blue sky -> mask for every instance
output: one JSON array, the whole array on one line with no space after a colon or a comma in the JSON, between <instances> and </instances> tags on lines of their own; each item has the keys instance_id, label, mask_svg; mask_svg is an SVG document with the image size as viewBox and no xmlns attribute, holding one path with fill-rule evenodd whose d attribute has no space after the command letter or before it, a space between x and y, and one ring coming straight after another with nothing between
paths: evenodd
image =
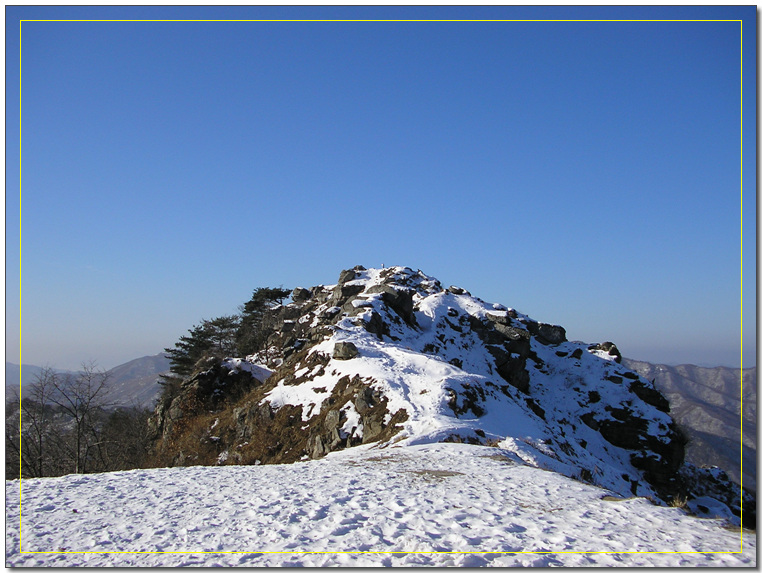
<instances>
[{"instance_id":1,"label":"blue sky","mask_svg":"<svg viewBox=\"0 0 762 573\"><path fill-rule=\"evenodd\" d=\"M479 298L512 306L539 320L563 325L571 339L616 342L625 356L657 362L742 365L756 364L755 7L693 8L333 8L7 7L6 360L72 369L91 358L106 368L169 346L201 319L233 313L257 286L306 286L335 283L341 268L405 264L468 289ZM743 71L741 22L21 22L20 109L19 104L19 23L24 19L743 19Z\"/></svg>"}]
</instances>

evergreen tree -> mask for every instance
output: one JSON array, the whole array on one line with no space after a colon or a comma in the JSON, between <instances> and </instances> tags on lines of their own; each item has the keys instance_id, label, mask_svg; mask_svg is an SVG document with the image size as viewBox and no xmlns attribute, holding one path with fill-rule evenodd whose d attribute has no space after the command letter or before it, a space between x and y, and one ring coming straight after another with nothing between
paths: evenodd
<instances>
[{"instance_id":1,"label":"evergreen tree","mask_svg":"<svg viewBox=\"0 0 762 573\"><path fill-rule=\"evenodd\" d=\"M288 297L291 291L282 287L259 287L254 290L251 298L241 308L242 313L240 327L238 331L237 342L239 354L245 356L264 349L267 339L275 328L267 322L267 311L281 305L284 299Z\"/></svg>"},{"instance_id":2,"label":"evergreen tree","mask_svg":"<svg viewBox=\"0 0 762 573\"><path fill-rule=\"evenodd\" d=\"M170 375L163 375L165 383L191 374L196 364L200 359L212 356L222 358L235 355L237 335L240 325L240 316L230 315L203 321L189 330L188 335L182 336L173 348L164 348L165 352L170 360Z\"/></svg>"}]
</instances>

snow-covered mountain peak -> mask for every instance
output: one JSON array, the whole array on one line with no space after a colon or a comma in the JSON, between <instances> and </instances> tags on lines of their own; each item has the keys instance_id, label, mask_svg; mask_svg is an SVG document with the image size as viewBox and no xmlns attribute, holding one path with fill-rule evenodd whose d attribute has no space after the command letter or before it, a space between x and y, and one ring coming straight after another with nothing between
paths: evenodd
<instances>
[{"instance_id":1,"label":"snow-covered mountain peak","mask_svg":"<svg viewBox=\"0 0 762 573\"><path fill-rule=\"evenodd\" d=\"M568 341L563 327L539 322L500 303L487 303L460 287L444 288L438 279L404 266L368 270L360 266L341 272L337 284L293 289L291 303L271 310L270 322L277 325L265 351L246 360L268 365L273 374L253 373L249 397L232 405L224 416L214 413L216 439L206 455L172 451L172 463L228 463L285 462L320 458L330 452L366 443L381 449L437 442L455 442L499 446L529 464L595 484L623 496L636 495L667 501L685 489L679 470L683 462L685 439L669 415L669 405L650 381L623 367L618 349L610 342L590 344ZM187 417L182 405L193 401L181 397L158 412L156 426L164 444L178 443L171 411ZM246 373L237 361L236 377ZM224 387L223 380L205 387Z\"/></svg>"}]
</instances>

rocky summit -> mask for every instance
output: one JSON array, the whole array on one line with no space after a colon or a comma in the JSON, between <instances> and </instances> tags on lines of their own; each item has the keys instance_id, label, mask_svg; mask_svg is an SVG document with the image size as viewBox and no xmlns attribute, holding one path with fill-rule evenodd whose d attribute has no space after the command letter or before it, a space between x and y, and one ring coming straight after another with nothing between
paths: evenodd
<instances>
[{"instance_id":1,"label":"rocky summit","mask_svg":"<svg viewBox=\"0 0 762 573\"><path fill-rule=\"evenodd\" d=\"M458 286L444 287L437 279L406 267L369 269L359 266L341 272L337 284L293 289L289 303L268 310L270 323L276 326L262 353L244 358L229 358L198 364L195 373L182 382L179 394L158 403L152 422L155 464L171 465L288 463L318 458L338 449L368 444L380 449L434 442L458 442L497 447L529 464L601 486L623 497L638 495L669 503L679 497L698 498L712 493L705 488L693 495L686 488L698 481L696 470L686 474L683 462L686 439L669 415L669 404L649 380L622 366L619 349L611 342L589 344L568 340L562 326L538 322L510 307L487 303ZM740 497L726 499L734 513L740 511Z\"/></svg>"}]
</instances>

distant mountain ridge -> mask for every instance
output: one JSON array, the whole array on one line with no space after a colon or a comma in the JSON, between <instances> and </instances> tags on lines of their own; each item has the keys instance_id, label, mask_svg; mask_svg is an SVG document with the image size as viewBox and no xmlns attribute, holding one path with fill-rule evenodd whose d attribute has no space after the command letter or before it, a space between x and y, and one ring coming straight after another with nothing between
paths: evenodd
<instances>
[{"instance_id":1,"label":"distant mountain ridge","mask_svg":"<svg viewBox=\"0 0 762 573\"><path fill-rule=\"evenodd\" d=\"M108 400L116 406L140 406L148 408L152 408L161 388L157 382L160 375L169 371L170 362L162 352L156 355L146 356L132 360L108 370L112 391ZM18 389L20 378L23 396L25 386L35 381L37 377L42 371L42 367L24 364L20 366L6 361L6 400L10 399Z\"/></svg>"},{"instance_id":2,"label":"distant mountain ridge","mask_svg":"<svg viewBox=\"0 0 762 573\"><path fill-rule=\"evenodd\" d=\"M38 375L42 372L43 368L39 366L26 364L19 365L14 363L6 362L6 368L5 372L6 376L6 387L13 385L14 386L18 387L19 383L23 386L35 381ZM55 369L58 371L63 372L67 372L67 371Z\"/></svg>"},{"instance_id":3,"label":"distant mountain ridge","mask_svg":"<svg viewBox=\"0 0 762 573\"><path fill-rule=\"evenodd\" d=\"M686 460L698 466L707 465L716 465L727 471L734 481L741 484L741 431L743 427L743 486L752 491L756 489L756 452L757 448L756 393L757 367L743 369L722 367L709 368L692 365L671 366L624 358L623 364L647 379L654 381L655 387L669 400L672 416L686 431L690 438L686 452ZM743 416L740 410L743 395Z\"/></svg>"},{"instance_id":4,"label":"distant mountain ridge","mask_svg":"<svg viewBox=\"0 0 762 573\"><path fill-rule=\"evenodd\" d=\"M151 408L161 389L157 381L160 375L169 371L170 361L163 353L155 355L142 357L115 367L110 370L112 389L111 400L125 406L138 405Z\"/></svg>"}]
</instances>

